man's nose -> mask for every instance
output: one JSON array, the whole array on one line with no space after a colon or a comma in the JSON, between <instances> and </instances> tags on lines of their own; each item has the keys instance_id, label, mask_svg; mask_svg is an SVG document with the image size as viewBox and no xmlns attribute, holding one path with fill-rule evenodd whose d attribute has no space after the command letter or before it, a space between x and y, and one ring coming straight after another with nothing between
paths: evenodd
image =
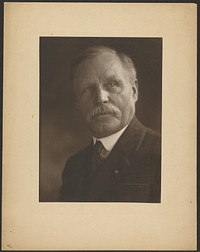
<instances>
[{"instance_id":1,"label":"man's nose","mask_svg":"<svg viewBox=\"0 0 200 252\"><path fill-rule=\"evenodd\" d=\"M97 92L97 102L99 103L103 103L108 102L109 98L109 95L107 91L101 87L98 87Z\"/></svg>"}]
</instances>

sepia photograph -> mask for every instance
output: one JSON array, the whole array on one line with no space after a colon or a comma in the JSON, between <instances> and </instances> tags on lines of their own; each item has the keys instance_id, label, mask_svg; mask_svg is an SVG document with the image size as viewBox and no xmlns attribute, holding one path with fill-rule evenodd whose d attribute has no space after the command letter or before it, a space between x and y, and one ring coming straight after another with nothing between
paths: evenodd
<instances>
[{"instance_id":1,"label":"sepia photograph","mask_svg":"<svg viewBox=\"0 0 200 252\"><path fill-rule=\"evenodd\" d=\"M40 168L40 201L89 202L138 202L161 203L161 146L162 60L162 38L122 38L40 37Z\"/></svg>"},{"instance_id":2,"label":"sepia photograph","mask_svg":"<svg viewBox=\"0 0 200 252\"><path fill-rule=\"evenodd\" d=\"M190 251L197 248L197 177L196 154L197 48L197 5L190 3L114 3L14 2L5 2L4 7L4 39L3 107L2 215L2 250L9 251L15 250L32 251L101 250Z\"/></svg>"}]
</instances>

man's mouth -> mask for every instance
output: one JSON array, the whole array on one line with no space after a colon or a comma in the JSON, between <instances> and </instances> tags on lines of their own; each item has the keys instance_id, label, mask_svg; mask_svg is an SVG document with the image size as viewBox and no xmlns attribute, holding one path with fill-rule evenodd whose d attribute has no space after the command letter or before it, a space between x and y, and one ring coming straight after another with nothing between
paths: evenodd
<instances>
[{"instance_id":1,"label":"man's mouth","mask_svg":"<svg viewBox=\"0 0 200 252\"><path fill-rule=\"evenodd\" d=\"M105 113L99 113L95 115L94 116L94 117L98 117L109 116L113 115L113 113L109 112Z\"/></svg>"}]
</instances>

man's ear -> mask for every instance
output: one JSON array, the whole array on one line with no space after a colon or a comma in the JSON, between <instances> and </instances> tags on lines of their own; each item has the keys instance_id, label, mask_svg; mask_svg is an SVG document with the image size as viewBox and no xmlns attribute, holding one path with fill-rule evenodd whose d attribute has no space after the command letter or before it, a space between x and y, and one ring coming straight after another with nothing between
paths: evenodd
<instances>
[{"instance_id":1,"label":"man's ear","mask_svg":"<svg viewBox=\"0 0 200 252\"><path fill-rule=\"evenodd\" d=\"M135 101L137 101L138 97L138 81L136 78L132 83L133 96L134 96Z\"/></svg>"}]
</instances>

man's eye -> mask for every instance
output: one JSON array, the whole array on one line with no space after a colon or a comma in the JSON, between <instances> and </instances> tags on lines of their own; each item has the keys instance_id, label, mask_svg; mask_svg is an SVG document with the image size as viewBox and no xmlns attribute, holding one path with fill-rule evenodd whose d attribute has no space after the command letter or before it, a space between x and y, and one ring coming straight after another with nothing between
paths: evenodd
<instances>
[{"instance_id":1,"label":"man's eye","mask_svg":"<svg viewBox=\"0 0 200 252\"><path fill-rule=\"evenodd\" d=\"M108 83L108 86L113 87L119 86L118 85L116 82L112 81Z\"/></svg>"},{"instance_id":2,"label":"man's eye","mask_svg":"<svg viewBox=\"0 0 200 252\"><path fill-rule=\"evenodd\" d=\"M90 86L86 87L84 90L83 88L82 94L87 95L91 94L93 92L94 88L93 86Z\"/></svg>"},{"instance_id":3,"label":"man's eye","mask_svg":"<svg viewBox=\"0 0 200 252\"><path fill-rule=\"evenodd\" d=\"M120 92L122 87L121 86L118 82L114 81L111 81L107 83L106 86L108 90L115 92Z\"/></svg>"}]
</instances>

